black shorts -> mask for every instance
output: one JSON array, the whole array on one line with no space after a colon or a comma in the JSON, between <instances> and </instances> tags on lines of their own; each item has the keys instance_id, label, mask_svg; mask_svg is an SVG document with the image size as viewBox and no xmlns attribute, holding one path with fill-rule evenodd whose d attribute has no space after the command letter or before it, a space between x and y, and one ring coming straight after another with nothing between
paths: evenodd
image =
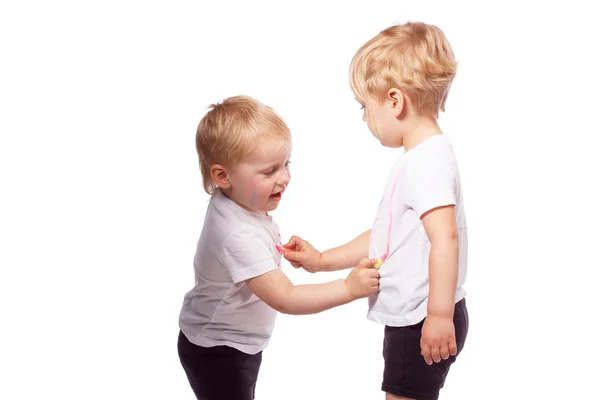
<instances>
[{"instance_id":1,"label":"black shorts","mask_svg":"<svg viewBox=\"0 0 600 400\"><path fill-rule=\"evenodd\" d=\"M394 327L386 326L384 338L383 355L385 363L382 390L395 395L420 400L437 400L451 365L463 349L467 335L469 322L465 298L455 304L454 317L454 322L457 347L457 354L430 366L425 361L421 353L420 339L424 320L415 325L402 327Z\"/></svg>"},{"instance_id":2,"label":"black shorts","mask_svg":"<svg viewBox=\"0 0 600 400\"><path fill-rule=\"evenodd\" d=\"M190 342L180 330L178 341L178 351L180 360L188 378L190 384L198 400L223 400L227 399L238 400L253 400L257 378L262 359L262 352L252 355L247 354L228 346L202 347Z\"/></svg>"}]
</instances>

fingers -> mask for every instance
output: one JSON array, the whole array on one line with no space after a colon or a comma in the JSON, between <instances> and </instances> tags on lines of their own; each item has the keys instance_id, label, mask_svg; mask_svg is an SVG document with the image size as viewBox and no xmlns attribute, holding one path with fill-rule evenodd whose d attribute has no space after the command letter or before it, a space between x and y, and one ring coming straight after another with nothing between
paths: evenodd
<instances>
[{"instance_id":1,"label":"fingers","mask_svg":"<svg viewBox=\"0 0 600 400\"><path fill-rule=\"evenodd\" d=\"M443 360L447 360L452 356L457 356L457 351L456 338L451 317L428 316L423 324L421 340L421 353L425 361L429 365L440 362Z\"/></svg>"},{"instance_id":2,"label":"fingers","mask_svg":"<svg viewBox=\"0 0 600 400\"><path fill-rule=\"evenodd\" d=\"M301 261L297 261L297 252L288 251L284 251L282 254L289 262L294 268L304 268L304 266L302 262Z\"/></svg>"},{"instance_id":3,"label":"fingers","mask_svg":"<svg viewBox=\"0 0 600 400\"><path fill-rule=\"evenodd\" d=\"M292 250L299 250L295 248L298 247L302 245L303 241L302 239L296 236L292 236L288 242L287 244L283 245L284 248Z\"/></svg>"},{"instance_id":4,"label":"fingers","mask_svg":"<svg viewBox=\"0 0 600 400\"><path fill-rule=\"evenodd\" d=\"M448 343L443 343L440 347L439 352L441 359L446 360L448 359L450 355L449 352L449 348ZM435 359L434 360L435 362Z\"/></svg>"},{"instance_id":5,"label":"fingers","mask_svg":"<svg viewBox=\"0 0 600 400\"><path fill-rule=\"evenodd\" d=\"M373 267L377 260L373 259L363 258L359 263L359 265L355 268L360 268L364 269L359 273L367 279L362 281L367 284L370 289L379 289L379 283L380 275L378 270Z\"/></svg>"},{"instance_id":6,"label":"fingers","mask_svg":"<svg viewBox=\"0 0 600 400\"><path fill-rule=\"evenodd\" d=\"M380 274L379 271L373 268L370 268L365 271L368 277L369 276L371 278L375 278L379 279L380 278Z\"/></svg>"},{"instance_id":7,"label":"fingers","mask_svg":"<svg viewBox=\"0 0 600 400\"><path fill-rule=\"evenodd\" d=\"M304 241L300 238L296 236L292 236L287 244L282 246L282 254L293 266L297 268L302 266L301 263L301 257L300 253L304 251ZM292 263L297 261L297 264Z\"/></svg>"},{"instance_id":8,"label":"fingers","mask_svg":"<svg viewBox=\"0 0 600 400\"><path fill-rule=\"evenodd\" d=\"M374 268L375 263L379 260L375 259L364 258L359 261L358 267L365 268L371 268L375 269Z\"/></svg>"},{"instance_id":9,"label":"fingers","mask_svg":"<svg viewBox=\"0 0 600 400\"><path fill-rule=\"evenodd\" d=\"M368 258L364 258L360 260L357 266L359 268L368 268L370 263Z\"/></svg>"},{"instance_id":10,"label":"fingers","mask_svg":"<svg viewBox=\"0 0 600 400\"><path fill-rule=\"evenodd\" d=\"M297 240L297 238L296 236L292 236L289 240L288 243L284 244L283 247L286 248L290 249L294 247Z\"/></svg>"},{"instance_id":11,"label":"fingers","mask_svg":"<svg viewBox=\"0 0 600 400\"><path fill-rule=\"evenodd\" d=\"M435 363L439 363L441 360L440 350L440 346L435 344L431 346L431 358Z\"/></svg>"},{"instance_id":12,"label":"fingers","mask_svg":"<svg viewBox=\"0 0 600 400\"><path fill-rule=\"evenodd\" d=\"M282 253L285 259L289 261L290 265L291 265L295 268L304 268L306 269L302 262L301 261L297 261L299 253L294 251L284 249ZM312 271L311 271L307 269L308 272L314 272Z\"/></svg>"},{"instance_id":13,"label":"fingers","mask_svg":"<svg viewBox=\"0 0 600 400\"><path fill-rule=\"evenodd\" d=\"M283 248L282 254L286 260L290 261L291 262L298 262L298 252L290 250L284 249Z\"/></svg>"},{"instance_id":14,"label":"fingers","mask_svg":"<svg viewBox=\"0 0 600 400\"><path fill-rule=\"evenodd\" d=\"M433 361L431 355L431 348L428 343L426 343L422 338L421 340L421 353L424 358L425 362L429 365L433 365Z\"/></svg>"},{"instance_id":15,"label":"fingers","mask_svg":"<svg viewBox=\"0 0 600 400\"><path fill-rule=\"evenodd\" d=\"M450 340L449 343L449 354L452 356L456 356L457 354L457 348L456 339L454 335L453 335Z\"/></svg>"},{"instance_id":16,"label":"fingers","mask_svg":"<svg viewBox=\"0 0 600 400\"><path fill-rule=\"evenodd\" d=\"M457 352L455 340L454 339L450 342L439 345L434 343L435 344L429 345L426 340L421 340L422 355L425 361L428 365L432 365L434 363L438 363L442 360L447 360L451 356L455 356Z\"/></svg>"}]
</instances>

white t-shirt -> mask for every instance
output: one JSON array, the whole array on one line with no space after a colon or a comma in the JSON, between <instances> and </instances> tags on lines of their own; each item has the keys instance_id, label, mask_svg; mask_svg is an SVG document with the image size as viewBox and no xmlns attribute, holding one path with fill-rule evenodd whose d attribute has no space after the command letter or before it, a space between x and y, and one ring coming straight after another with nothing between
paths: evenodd
<instances>
[{"instance_id":1,"label":"white t-shirt","mask_svg":"<svg viewBox=\"0 0 600 400\"><path fill-rule=\"evenodd\" d=\"M203 347L211 347L225 345L249 354L255 354L263 350L267 345L272 332L277 313L250 291L244 281L263 274L280 267L281 255L276 247L281 244L278 228L272 217L245 210L217 190L210 201L194 259L195 285L185 296L179 322L180 328L190 342Z\"/></svg>"},{"instance_id":2,"label":"white t-shirt","mask_svg":"<svg viewBox=\"0 0 600 400\"><path fill-rule=\"evenodd\" d=\"M462 287L466 279L468 238L459 171L451 143L445 135L441 134L432 137L404 154L396 161L390 173L372 230L368 257L379 258L388 251L388 256L380 270L380 291L369 298L369 306L368 319L390 326L405 326L417 324L427 315L427 302L429 290L428 268L431 243L428 238L420 217L429 210L442 206L455 205L456 220L459 238L459 270L455 301L462 299L467 294Z\"/></svg>"}]
</instances>

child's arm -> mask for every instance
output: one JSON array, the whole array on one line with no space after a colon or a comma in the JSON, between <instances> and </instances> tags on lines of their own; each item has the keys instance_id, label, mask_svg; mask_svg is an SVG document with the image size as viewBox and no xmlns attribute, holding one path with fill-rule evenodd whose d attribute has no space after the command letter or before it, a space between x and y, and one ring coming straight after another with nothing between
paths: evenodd
<instances>
[{"instance_id":1,"label":"child's arm","mask_svg":"<svg viewBox=\"0 0 600 400\"><path fill-rule=\"evenodd\" d=\"M361 259L368 257L369 243L371 231L370 229L349 242L338 247L327 250L322 253L315 249L309 242L304 240L294 235L287 244L283 246L283 255L296 268L303 268L310 272L327 271L335 271L350 268L358 264Z\"/></svg>"},{"instance_id":2,"label":"child's arm","mask_svg":"<svg viewBox=\"0 0 600 400\"><path fill-rule=\"evenodd\" d=\"M252 292L274 309L285 314L294 314L298 315L318 313L350 302L359 298L366 297L377 292L379 283L379 272L372 267L377 260L365 258L353 269L345 280L341 279L322 284L314 284L294 286L287 277L280 269L276 269L254 278L248 279L246 283Z\"/></svg>"},{"instance_id":3,"label":"child's arm","mask_svg":"<svg viewBox=\"0 0 600 400\"><path fill-rule=\"evenodd\" d=\"M426 232L431 243L429 262L429 292L427 312L427 317L423 326L421 344L423 357L429 365L456 354L457 350L453 321L456 288L458 279L459 247L454 206L446 206L431 210L423 215L422 220Z\"/></svg>"}]
</instances>

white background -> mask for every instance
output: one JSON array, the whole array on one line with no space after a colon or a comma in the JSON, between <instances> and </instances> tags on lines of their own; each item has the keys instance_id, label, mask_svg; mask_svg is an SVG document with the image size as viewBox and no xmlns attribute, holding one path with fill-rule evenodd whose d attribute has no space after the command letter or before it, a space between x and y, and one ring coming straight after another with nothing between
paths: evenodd
<instances>
[{"instance_id":1,"label":"white background","mask_svg":"<svg viewBox=\"0 0 600 400\"><path fill-rule=\"evenodd\" d=\"M371 226L387 173L399 151L382 148L369 133L349 89L347 73L350 60L360 45L391 24L417 19L441 26L452 44L460 67L440 124L454 144L462 174L470 235L469 271L466 288L471 324L466 348L450 372L441 399L596 398L597 366L598 267L599 212L598 97L598 26L595 14L580 2L450 2L408 1L258 3L155 1L51 2L5 1L0 7L0 399L194 399L176 354L177 322L183 296L193 283L192 261L208 198L203 191L194 146L195 127L208 105L231 95L247 94L275 108L291 127L294 143L291 185L275 215L285 239L297 233L322 250L345 242ZM366 320L366 300L313 316L280 316L261 368L256 399L382 399L382 327ZM283 269L295 283L319 282L345 276L346 272L311 275L285 264Z\"/></svg>"}]
</instances>

